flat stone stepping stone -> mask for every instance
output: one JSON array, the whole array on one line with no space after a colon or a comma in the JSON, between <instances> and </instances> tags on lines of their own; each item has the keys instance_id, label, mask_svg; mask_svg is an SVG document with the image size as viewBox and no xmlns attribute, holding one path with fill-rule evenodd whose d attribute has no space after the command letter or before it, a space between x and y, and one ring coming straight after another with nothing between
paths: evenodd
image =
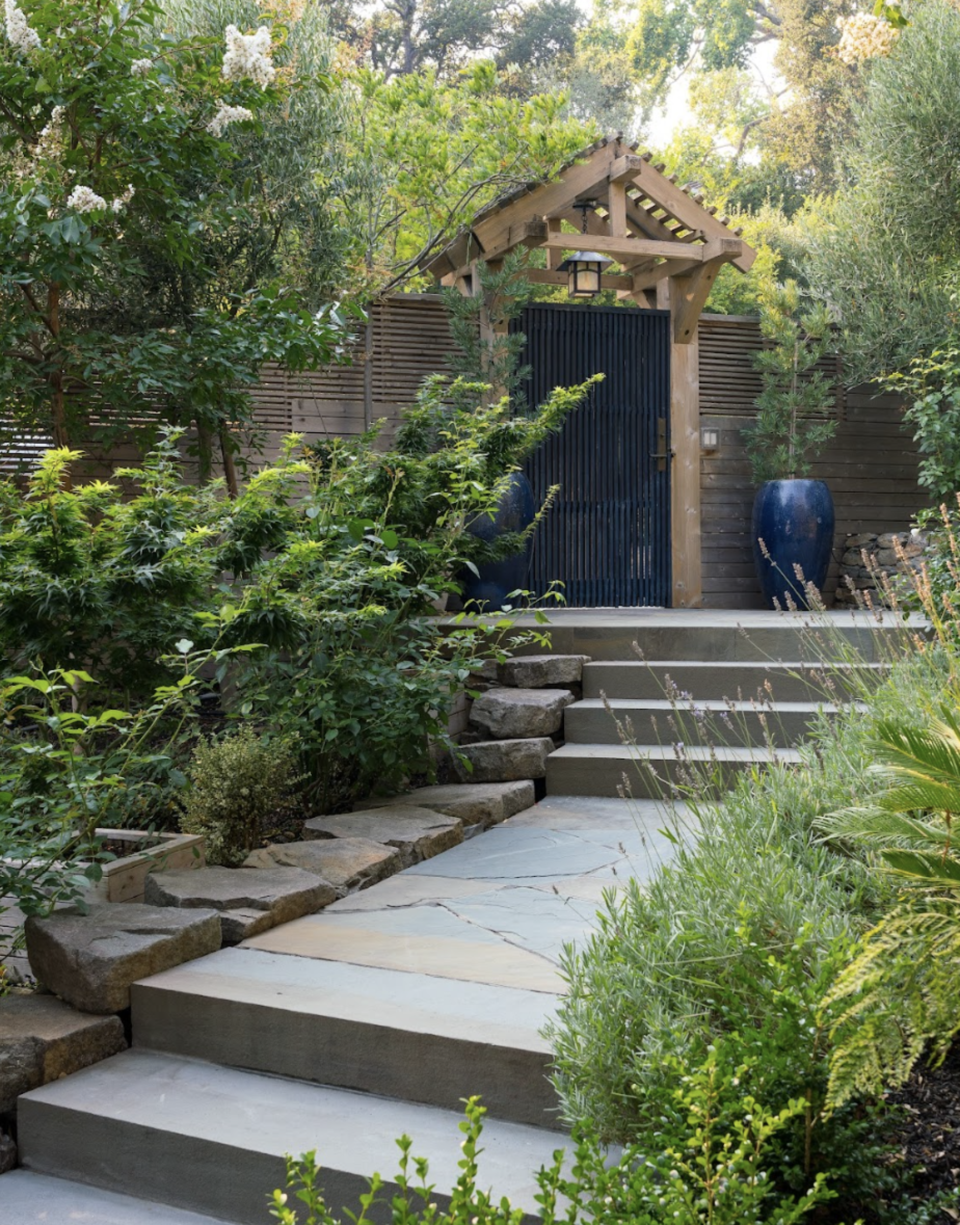
<instances>
[{"instance_id":1,"label":"flat stone stepping stone","mask_svg":"<svg viewBox=\"0 0 960 1225\"><path fill-rule=\"evenodd\" d=\"M337 899L338 893L334 886L314 874L295 867L274 865L266 869L213 867L170 871L148 875L145 884L145 902L157 906L187 908L209 908L220 912L223 945L235 945L245 938L317 911Z\"/></svg>"},{"instance_id":2,"label":"flat stone stepping stone","mask_svg":"<svg viewBox=\"0 0 960 1225\"><path fill-rule=\"evenodd\" d=\"M534 784L527 780L498 783L440 784L417 789L407 794L383 799L372 799L357 805L362 810L397 805L411 805L429 809L459 818L464 825L489 827L533 806L536 801Z\"/></svg>"},{"instance_id":3,"label":"flat stone stepping stone","mask_svg":"<svg viewBox=\"0 0 960 1225\"><path fill-rule=\"evenodd\" d=\"M560 685L581 683L583 665L592 661L589 655L533 655L517 657L500 663L497 668L497 678L502 685L534 689Z\"/></svg>"},{"instance_id":4,"label":"flat stone stepping stone","mask_svg":"<svg viewBox=\"0 0 960 1225\"><path fill-rule=\"evenodd\" d=\"M495 688L480 696L473 704L469 720L486 735L496 739L527 738L551 736L562 728L564 708L575 701L573 694L566 690L522 688Z\"/></svg>"},{"instance_id":5,"label":"flat stone stepping stone","mask_svg":"<svg viewBox=\"0 0 960 1225\"><path fill-rule=\"evenodd\" d=\"M117 1017L81 1013L54 996L37 994L22 995L13 994L0 998L0 1114L12 1111L19 1095L98 1062L124 1050L127 1045L121 1020Z\"/></svg>"},{"instance_id":6,"label":"flat stone stepping stone","mask_svg":"<svg viewBox=\"0 0 960 1225\"><path fill-rule=\"evenodd\" d=\"M93 906L86 915L75 908L64 908L45 918L29 917L25 923L26 946L31 968L39 981L66 1002L83 1011L94 1013L115 1013L130 1006L130 985L135 981L218 950L221 944L220 914L213 910L181 909L134 903L118 903Z\"/></svg>"},{"instance_id":7,"label":"flat stone stepping stone","mask_svg":"<svg viewBox=\"0 0 960 1225\"><path fill-rule=\"evenodd\" d=\"M458 776L465 782L498 782L535 779L545 777L547 757L557 748L549 737L542 738L493 740L460 747L454 761L454 768ZM459 760L460 755L466 759L472 769Z\"/></svg>"},{"instance_id":8,"label":"flat stone stepping stone","mask_svg":"<svg viewBox=\"0 0 960 1225\"><path fill-rule=\"evenodd\" d=\"M280 865L297 867L314 874L330 884L342 895L352 890L365 888L399 871L403 865L398 849L365 838L351 837L335 839L321 839L280 844L252 852L245 862L244 867L267 869Z\"/></svg>"},{"instance_id":9,"label":"flat stone stepping stone","mask_svg":"<svg viewBox=\"0 0 960 1225\"><path fill-rule=\"evenodd\" d=\"M316 839L364 838L397 848L404 868L431 857L463 842L462 821L430 809L407 805L396 805L355 812L315 817L306 821L303 826L305 837Z\"/></svg>"}]
</instances>

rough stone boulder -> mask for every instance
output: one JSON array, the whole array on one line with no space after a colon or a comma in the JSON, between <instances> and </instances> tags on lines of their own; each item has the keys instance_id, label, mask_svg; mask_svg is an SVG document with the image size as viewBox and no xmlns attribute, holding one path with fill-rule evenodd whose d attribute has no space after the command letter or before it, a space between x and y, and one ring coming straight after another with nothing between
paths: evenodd
<instances>
[{"instance_id":1,"label":"rough stone boulder","mask_svg":"<svg viewBox=\"0 0 960 1225\"><path fill-rule=\"evenodd\" d=\"M300 868L274 865L267 869L209 867L198 869L176 870L146 876L145 902L157 906L187 908L209 908L220 912L223 945L235 945L242 940L278 925L317 911L337 899L338 893L330 883Z\"/></svg>"},{"instance_id":2,"label":"rough stone boulder","mask_svg":"<svg viewBox=\"0 0 960 1225\"><path fill-rule=\"evenodd\" d=\"M462 842L463 838L462 823L458 818L445 815L431 809L399 804L349 813L311 818L304 823L304 836L311 839L366 838L398 849L404 867L429 858Z\"/></svg>"},{"instance_id":3,"label":"rough stone boulder","mask_svg":"<svg viewBox=\"0 0 960 1225\"><path fill-rule=\"evenodd\" d=\"M425 808L459 818L464 825L486 827L496 824L535 804L535 790L532 781L521 780L510 782L486 783L466 783L435 785L417 789L407 794L383 799L372 799L358 804L358 808L366 809L399 805L410 805Z\"/></svg>"},{"instance_id":4,"label":"rough stone boulder","mask_svg":"<svg viewBox=\"0 0 960 1225\"><path fill-rule=\"evenodd\" d=\"M15 1168L18 1160L17 1147L11 1136L0 1130L0 1174L4 1174Z\"/></svg>"},{"instance_id":5,"label":"rough stone boulder","mask_svg":"<svg viewBox=\"0 0 960 1225\"><path fill-rule=\"evenodd\" d=\"M535 689L581 683L583 665L591 660L587 655L533 655L513 658L498 665L497 676L501 685L522 688Z\"/></svg>"},{"instance_id":6,"label":"rough stone boulder","mask_svg":"<svg viewBox=\"0 0 960 1225\"><path fill-rule=\"evenodd\" d=\"M455 757L454 767L459 777L465 782L496 782L542 778L546 773L546 759L556 748L550 738L533 738L485 741L460 748L458 756L465 757L472 769Z\"/></svg>"},{"instance_id":7,"label":"rough stone boulder","mask_svg":"<svg viewBox=\"0 0 960 1225\"><path fill-rule=\"evenodd\" d=\"M46 918L28 917L25 926L27 953L32 970L39 981L64 1000L85 1012L114 1013L129 1007L131 983L219 949L221 942L220 916L213 910L185 910L134 903L122 903L93 906L87 915L74 908L59 910Z\"/></svg>"},{"instance_id":8,"label":"rough stone boulder","mask_svg":"<svg viewBox=\"0 0 960 1225\"><path fill-rule=\"evenodd\" d=\"M37 994L22 995L14 994L0 998L0 1115L13 1110L19 1095L119 1053L127 1044L119 1017L83 1014L54 996Z\"/></svg>"},{"instance_id":9,"label":"rough stone boulder","mask_svg":"<svg viewBox=\"0 0 960 1225\"><path fill-rule=\"evenodd\" d=\"M267 869L280 865L297 867L312 873L333 885L340 895L352 890L365 888L400 870L402 866L400 852L394 848L365 838L352 837L348 838L311 840L277 845L252 852L245 862L244 867Z\"/></svg>"},{"instance_id":10,"label":"rough stone boulder","mask_svg":"<svg viewBox=\"0 0 960 1225\"><path fill-rule=\"evenodd\" d=\"M562 728L564 708L574 701L573 694L561 689L496 688L489 691L474 701L470 716L471 722L487 736L496 739L530 738L551 736Z\"/></svg>"}]
</instances>

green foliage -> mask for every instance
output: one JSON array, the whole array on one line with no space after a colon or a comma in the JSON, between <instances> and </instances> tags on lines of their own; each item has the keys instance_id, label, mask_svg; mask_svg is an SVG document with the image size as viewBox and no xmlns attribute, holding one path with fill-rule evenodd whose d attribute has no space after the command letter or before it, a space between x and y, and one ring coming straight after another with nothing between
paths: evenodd
<instances>
[{"instance_id":1,"label":"green foliage","mask_svg":"<svg viewBox=\"0 0 960 1225\"><path fill-rule=\"evenodd\" d=\"M191 652L185 643L176 658L180 675L175 682L156 691L151 702L133 714L94 703L95 681L83 669L56 669L0 679L0 899L10 898L24 914L46 915L59 903L83 902L84 889L101 878L104 855L97 832L101 828L148 827L157 820L185 780L176 767L182 744L192 729L200 685L198 671L221 662L224 653Z\"/></svg>"},{"instance_id":2,"label":"green foliage","mask_svg":"<svg viewBox=\"0 0 960 1225\"><path fill-rule=\"evenodd\" d=\"M281 816L295 806L294 789L298 781L296 748L289 741L275 737L267 739L243 725L239 730L219 741L202 740L197 744L189 771L190 788L186 795L181 827L185 832L205 835L206 857L211 864L239 867L250 852L260 846L268 821Z\"/></svg>"},{"instance_id":3,"label":"green foliage","mask_svg":"<svg viewBox=\"0 0 960 1225\"><path fill-rule=\"evenodd\" d=\"M565 96L556 92L517 97L504 90L504 77L488 59L473 62L454 82L443 82L433 70L386 78L363 68L348 77L352 103L338 156L344 168L340 207L352 218L356 236L354 267L356 279L370 291L382 291L405 282L416 286L417 266L440 248L498 195L550 177L599 134L596 126L565 115Z\"/></svg>"},{"instance_id":4,"label":"green foliage","mask_svg":"<svg viewBox=\"0 0 960 1225\"><path fill-rule=\"evenodd\" d=\"M870 63L864 100L856 111L856 123L844 153L844 175L834 200L822 207L822 228L812 234L808 274L816 295L826 302L841 325L846 376L852 383L908 370L914 358L928 356L951 342L956 329L955 289L960 235L960 208L954 183L960 143L960 12L945 0L930 0L911 9L911 25L902 31L892 54Z\"/></svg>"},{"instance_id":5,"label":"green foliage","mask_svg":"<svg viewBox=\"0 0 960 1225\"><path fill-rule=\"evenodd\" d=\"M708 802L711 780L691 763L686 807L662 833L676 843L671 860L641 887L635 884L607 897L591 941L567 952L564 964L569 986L550 1034L556 1058L556 1081L568 1120L588 1122L604 1139L627 1141L648 1152L674 1136L679 1121L669 1105L677 1086L675 1062L689 1071L722 1039L733 1062L754 1065L753 1094L769 1104L801 1098L806 1106L774 1139L768 1169L781 1193L800 1193L818 1172L838 1195L825 1219L843 1221L899 1191L905 1177L884 1153L884 1115L865 1108L859 1092L839 1106L828 1097L831 1052L850 1032L843 1013L857 1001L837 998L824 1009L823 998L848 964L864 931L879 920L895 897L890 879L871 870L862 853L839 854L819 838L820 824L833 811L862 803L883 788L883 776L874 771L876 726L938 704L951 667L938 646L894 662L889 679L859 695L869 706L815 722L802 766L775 765L742 776L715 807ZM677 739L703 738L686 734L680 722Z\"/></svg>"},{"instance_id":6,"label":"green foliage","mask_svg":"<svg viewBox=\"0 0 960 1225\"><path fill-rule=\"evenodd\" d=\"M902 1085L927 1048L935 1062L943 1059L960 1027L957 1009L957 982L960 971L960 923L956 906L960 895L960 856L956 854L954 822L960 807L960 724L953 704L923 724L882 723L877 730L875 771L885 788L872 805L846 808L823 819L822 824L832 839L863 845L878 853L882 868L906 883L898 902L867 935L859 955L841 972L826 1001L843 1009L835 1024L839 1037L831 1061L830 1101L838 1105L861 1093Z\"/></svg>"},{"instance_id":7,"label":"green foliage","mask_svg":"<svg viewBox=\"0 0 960 1225\"><path fill-rule=\"evenodd\" d=\"M929 355L916 358L905 373L894 373L887 380L890 387L904 394L909 399L903 420L914 429L913 438L921 458L917 480L938 500L951 498L960 488L960 346L953 339Z\"/></svg>"},{"instance_id":8,"label":"green foliage","mask_svg":"<svg viewBox=\"0 0 960 1225\"><path fill-rule=\"evenodd\" d=\"M454 78L481 49L501 64L534 71L548 61L571 54L576 30L583 20L582 12L573 0L518 0L505 4L498 0L388 0L380 5L331 4L332 30L350 45L351 50L388 78L433 68L442 78Z\"/></svg>"},{"instance_id":9,"label":"green foliage","mask_svg":"<svg viewBox=\"0 0 960 1225\"><path fill-rule=\"evenodd\" d=\"M80 453L64 449L47 452L30 479L25 499L12 484L5 485L0 498L0 656L9 668L24 669L35 659L93 671L109 701L126 704L147 700L155 685L171 680L169 655L178 639L210 640L202 619L225 561L210 522L225 511L213 490L204 492L182 485L176 435L167 432L141 468L119 474L138 481L139 491L126 500L120 487L97 482L71 488L68 473ZM249 499L234 509L240 517Z\"/></svg>"},{"instance_id":10,"label":"green foliage","mask_svg":"<svg viewBox=\"0 0 960 1225\"><path fill-rule=\"evenodd\" d=\"M569 1170L564 1149L557 1149L552 1166L539 1172L538 1214L544 1225L611 1225L629 1220L637 1225L701 1225L793 1225L833 1196L819 1176L801 1197L781 1196L772 1188L767 1167L771 1139L805 1108L800 1100L792 1101L778 1110L768 1108L745 1087L752 1068L732 1065L724 1047L709 1051L703 1063L683 1076L674 1105L684 1121L676 1142L652 1157L649 1150L629 1148L613 1163L587 1130L574 1133L575 1151ZM297 1225L302 1220L290 1199L303 1203L308 1213L301 1225L341 1225L344 1218L361 1225L386 1208L394 1225L520 1225L524 1211L476 1186L484 1110L473 1097L466 1102L459 1175L446 1207L440 1208L436 1187L428 1183L429 1165L425 1158L412 1157L412 1141L405 1135L399 1139L400 1161L393 1194L378 1172L371 1177L356 1214L346 1208L336 1216L324 1197L315 1151L288 1161L288 1190L273 1192L271 1214L283 1225Z\"/></svg>"},{"instance_id":11,"label":"green foliage","mask_svg":"<svg viewBox=\"0 0 960 1225\"><path fill-rule=\"evenodd\" d=\"M183 482L176 431L166 433L141 467L118 474L138 485L132 497L101 481L72 488L67 478L75 452L48 452L24 499L13 484L0 484L0 657L20 671L34 659L91 668L102 678L105 703L134 708L149 702L153 686L176 679L171 654L181 642L204 649L264 645L219 662L211 679L231 714L272 722L297 740L307 781L306 802L328 811L377 786L396 787L412 773L434 771L431 748L452 750L446 711L482 654L496 648L507 621L440 630L434 619L438 597L454 588L461 568L500 556L524 543L514 535L487 545L469 531L483 516L492 516L516 466L581 403L591 386L558 390L533 414L513 417L508 399L492 401L488 386L457 381L449 390L435 377L406 414L391 451L376 450L373 433L359 440L331 440L304 462L292 437L279 461L255 473L235 500L214 484L200 490Z\"/></svg>"},{"instance_id":12,"label":"green foliage","mask_svg":"<svg viewBox=\"0 0 960 1225\"><path fill-rule=\"evenodd\" d=\"M263 81L224 72L224 33L176 35L166 30L164 9L152 0L137 0L119 10L105 0L24 0L37 45L26 53L0 38L0 413L18 429L52 435L58 447L93 431L106 441L140 424L148 433L160 417L197 425L204 464L215 439L227 454L236 446L229 429L250 418L249 390L267 360L300 369L332 360L344 335L343 320L330 306L307 302L282 276L281 262L295 246L301 271L323 247L338 248L312 188L314 169L301 168L295 189L287 157L285 183L268 177L284 135L266 140L272 158L257 162L256 126L280 127L306 92L316 98L332 88L332 80L312 58L308 83L295 77L301 46L274 20Z\"/></svg>"},{"instance_id":13,"label":"green foliage","mask_svg":"<svg viewBox=\"0 0 960 1225\"><path fill-rule=\"evenodd\" d=\"M499 269L491 269L483 260L476 265L479 292L467 297L454 288L443 289L442 296L449 319L451 334L456 347L448 360L454 374L469 384L486 383L495 395L509 397L514 411L522 411L523 406L519 391L520 385L529 374L529 368L518 365L527 340L523 333L509 330L511 323L518 319L533 294L533 287L525 275L526 261L523 254L515 252L508 256Z\"/></svg>"},{"instance_id":14,"label":"green foliage","mask_svg":"<svg viewBox=\"0 0 960 1225\"><path fill-rule=\"evenodd\" d=\"M803 305L797 282L788 281L784 285L770 284L761 293L760 329L768 344L753 360L760 373L763 389L756 401L758 412L755 421L741 430L755 482L807 476L812 459L836 431L836 396L832 386L817 364L831 350L830 314L822 307Z\"/></svg>"}]
</instances>

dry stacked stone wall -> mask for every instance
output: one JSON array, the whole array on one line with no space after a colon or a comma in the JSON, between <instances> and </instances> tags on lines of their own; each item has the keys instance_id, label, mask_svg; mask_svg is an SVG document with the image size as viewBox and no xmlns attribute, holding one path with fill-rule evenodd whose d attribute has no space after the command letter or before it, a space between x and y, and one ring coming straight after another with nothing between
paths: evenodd
<instances>
[{"instance_id":1,"label":"dry stacked stone wall","mask_svg":"<svg viewBox=\"0 0 960 1225\"><path fill-rule=\"evenodd\" d=\"M838 607L855 607L865 603L877 606L890 606L889 591L909 591L911 572L920 572L928 547L928 539L922 532L914 531L851 534L846 536L835 600Z\"/></svg>"}]
</instances>

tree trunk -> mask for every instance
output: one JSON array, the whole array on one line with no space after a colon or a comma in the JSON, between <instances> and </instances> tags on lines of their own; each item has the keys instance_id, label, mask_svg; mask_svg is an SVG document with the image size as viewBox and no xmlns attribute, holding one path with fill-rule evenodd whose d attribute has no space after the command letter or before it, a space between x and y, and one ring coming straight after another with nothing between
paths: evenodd
<instances>
[{"instance_id":1,"label":"tree trunk","mask_svg":"<svg viewBox=\"0 0 960 1225\"><path fill-rule=\"evenodd\" d=\"M219 429L219 437L225 480L228 494L231 499L236 499L238 495L238 481L236 467L228 433L225 425L221 425Z\"/></svg>"},{"instance_id":2,"label":"tree trunk","mask_svg":"<svg viewBox=\"0 0 960 1225\"><path fill-rule=\"evenodd\" d=\"M65 448L69 446L69 441L66 422L64 384L62 368L56 365L50 376L52 394L51 407L52 434L54 448ZM54 282L48 286L47 303L47 321L55 343L55 355L59 349L60 321L59 311L60 301L60 286Z\"/></svg>"}]
</instances>

